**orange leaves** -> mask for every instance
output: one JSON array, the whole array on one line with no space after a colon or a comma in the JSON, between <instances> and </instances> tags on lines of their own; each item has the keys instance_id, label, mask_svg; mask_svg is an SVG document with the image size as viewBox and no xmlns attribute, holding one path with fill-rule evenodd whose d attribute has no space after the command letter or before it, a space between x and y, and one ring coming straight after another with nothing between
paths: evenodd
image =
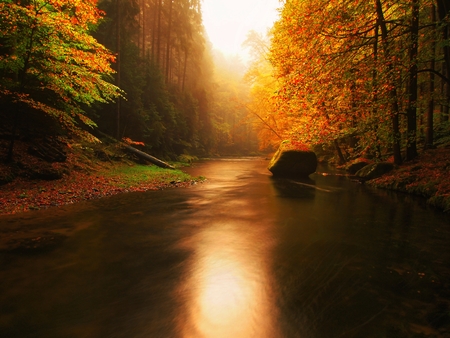
<instances>
[{"instance_id":1,"label":"orange leaves","mask_svg":"<svg viewBox=\"0 0 450 338\"><path fill-rule=\"evenodd\" d=\"M114 56L102 45L97 42L90 34L88 26L96 23L102 14L96 7L96 1L92 0L35 0L28 6L12 2L0 3L0 12L4 18L0 30L0 39L14 51L13 55L4 54L0 59L0 68L6 70L4 74L24 74L22 85L17 83L17 78L12 78L1 82L0 93L12 97L13 101L25 103L31 108L42 112L55 118L65 129L80 135L84 134L75 124L80 121L90 126L95 124L84 115L79 105L89 105L96 101L103 102L112 101L122 93L118 88L104 80L104 76L114 73L110 63L114 60ZM53 92L58 99L52 106L43 100L42 90ZM21 87L32 94L18 93L10 89ZM25 87L30 83L34 84L33 88Z\"/></svg>"},{"instance_id":2,"label":"orange leaves","mask_svg":"<svg viewBox=\"0 0 450 338\"><path fill-rule=\"evenodd\" d=\"M138 141L134 141L131 139L127 137L125 137L121 139L126 143L130 145L139 145L144 146L146 145L142 142Z\"/></svg>"}]
</instances>

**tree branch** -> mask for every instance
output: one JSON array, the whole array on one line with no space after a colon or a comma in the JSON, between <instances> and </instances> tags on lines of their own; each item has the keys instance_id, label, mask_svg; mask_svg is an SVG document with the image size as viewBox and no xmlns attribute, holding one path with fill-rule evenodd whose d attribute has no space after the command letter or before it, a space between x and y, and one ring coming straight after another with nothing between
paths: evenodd
<instances>
[{"instance_id":1,"label":"tree branch","mask_svg":"<svg viewBox=\"0 0 450 338\"><path fill-rule=\"evenodd\" d=\"M422 69L417 71L417 73L419 73L430 72L438 76L442 79L449 84L450 84L450 79L445 76L437 71L433 69Z\"/></svg>"}]
</instances>

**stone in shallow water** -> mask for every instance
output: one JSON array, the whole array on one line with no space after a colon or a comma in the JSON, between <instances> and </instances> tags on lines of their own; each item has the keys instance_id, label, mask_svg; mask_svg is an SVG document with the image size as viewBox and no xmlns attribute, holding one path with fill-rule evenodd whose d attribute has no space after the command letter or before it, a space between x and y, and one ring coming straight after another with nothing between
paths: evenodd
<instances>
[{"instance_id":1,"label":"stone in shallow water","mask_svg":"<svg viewBox=\"0 0 450 338\"><path fill-rule=\"evenodd\" d=\"M273 176L280 177L306 177L316 171L317 165L317 158L315 153L311 151L284 149L281 145L280 147L271 160L267 169L272 172Z\"/></svg>"},{"instance_id":2,"label":"stone in shallow water","mask_svg":"<svg viewBox=\"0 0 450 338\"><path fill-rule=\"evenodd\" d=\"M381 162L379 163L373 163L366 166L356 172L355 176L362 179L367 180L368 180L380 177L394 169L394 165L391 163L385 162Z\"/></svg>"},{"instance_id":3,"label":"stone in shallow water","mask_svg":"<svg viewBox=\"0 0 450 338\"><path fill-rule=\"evenodd\" d=\"M354 174L361 169L370 164L370 162L362 160L360 160L352 163L346 166L346 170L351 174Z\"/></svg>"}]
</instances>

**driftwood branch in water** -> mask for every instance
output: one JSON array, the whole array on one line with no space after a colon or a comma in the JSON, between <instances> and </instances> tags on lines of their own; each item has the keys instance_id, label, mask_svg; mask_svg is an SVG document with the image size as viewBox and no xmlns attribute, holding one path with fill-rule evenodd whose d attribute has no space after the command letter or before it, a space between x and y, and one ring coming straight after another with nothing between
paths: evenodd
<instances>
[{"instance_id":1,"label":"driftwood branch in water","mask_svg":"<svg viewBox=\"0 0 450 338\"><path fill-rule=\"evenodd\" d=\"M167 163L157 158L139 150L128 145L124 145L124 148L129 152L137 156L142 159L146 160L162 168L172 169L176 169L174 167Z\"/></svg>"},{"instance_id":2,"label":"driftwood branch in water","mask_svg":"<svg viewBox=\"0 0 450 338\"><path fill-rule=\"evenodd\" d=\"M332 190L321 188L311 184L304 183L291 180L290 180L292 183L308 187L318 190L328 192L333 192L333 190Z\"/></svg>"}]
</instances>

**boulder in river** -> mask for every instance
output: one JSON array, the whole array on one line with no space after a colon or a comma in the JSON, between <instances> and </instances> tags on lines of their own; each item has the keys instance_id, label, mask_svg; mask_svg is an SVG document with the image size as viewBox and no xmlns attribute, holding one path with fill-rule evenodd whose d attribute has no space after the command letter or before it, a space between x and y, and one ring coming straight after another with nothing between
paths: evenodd
<instances>
[{"instance_id":1,"label":"boulder in river","mask_svg":"<svg viewBox=\"0 0 450 338\"><path fill-rule=\"evenodd\" d=\"M354 174L361 169L366 166L370 164L370 162L366 160L360 160L362 159L354 161L346 166L346 170L351 174Z\"/></svg>"},{"instance_id":2,"label":"boulder in river","mask_svg":"<svg viewBox=\"0 0 450 338\"><path fill-rule=\"evenodd\" d=\"M377 163L373 163L366 166L356 172L355 176L360 179L363 180L369 180L377 178L389 172L394 169L394 165L392 163L384 162L381 162Z\"/></svg>"},{"instance_id":3,"label":"boulder in river","mask_svg":"<svg viewBox=\"0 0 450 338\"><path fill-rule=\"evenodd\" d=\"M317 156L313 151L305 150L297 150L288 148L283 144L282 144L269 163L268 170L272 172L273 176L280 177L300 178L305 177L315 172L317 167Z\"/></svg>"}]
</instances>

